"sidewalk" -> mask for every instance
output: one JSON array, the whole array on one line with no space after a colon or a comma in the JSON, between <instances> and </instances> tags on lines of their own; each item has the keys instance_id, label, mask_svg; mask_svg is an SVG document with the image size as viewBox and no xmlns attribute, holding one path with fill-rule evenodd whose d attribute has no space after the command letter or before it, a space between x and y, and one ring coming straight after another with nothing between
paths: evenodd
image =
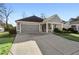
<instances>
[{"instance_id":1,"label":"sidewalk","mask_svg":"<svg viewBox=\"0 0 79 59\"><path fill-rule=\"evenodd\" d=\"M31 41L24 42L20 43L14 43L9 54L10 55L42 55L42 54L39 48L36 43L36 42L31 40Z\"/></svg>"}]
</instances>

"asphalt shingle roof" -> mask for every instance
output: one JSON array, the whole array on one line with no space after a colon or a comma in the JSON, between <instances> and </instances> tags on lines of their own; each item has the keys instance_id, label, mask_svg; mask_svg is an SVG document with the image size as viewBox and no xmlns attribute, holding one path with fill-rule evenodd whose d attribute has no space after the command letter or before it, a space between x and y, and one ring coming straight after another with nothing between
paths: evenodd
<instances>
[{"instance_id":1,"label":"asphalt shingle roof","mask_svg":"<svg viewBox=\"0 0 79 59\"><path fill-rule=\"evenodd\" d=\"M51 16L46 19L47 20L51 22L56 22L59 23L57 22L62 23L62 19L60 19L60 17L56 14L52 16Z\"/></svg>"},{"instance_id":2,"label":"asphalt shingle roof","mask_svg":"<svg viewBox=\"0 0 79 59\"><path fill-rule=\"evenodd\" d=\"M42 22L44 20L42 18L35 16L29 16L31 17L22 18L24 19L16 20L17 21L24 21L35 22Z\"/></svg>"}]
</instances>

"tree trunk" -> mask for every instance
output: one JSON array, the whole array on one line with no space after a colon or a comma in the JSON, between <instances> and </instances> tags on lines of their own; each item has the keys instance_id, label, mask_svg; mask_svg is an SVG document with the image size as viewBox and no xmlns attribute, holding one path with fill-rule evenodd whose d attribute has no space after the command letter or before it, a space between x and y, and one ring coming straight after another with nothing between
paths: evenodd
<instances>
[{"instance_id":1,"label":"tree trunk","mask_svg":"<svg viewBox=\"0 0 79 59\"><path fill-rule=\"evenodd\" d=\"M6 17L6 26L9 30L8 21L8 17Z\"/></svg>"}]
</instances>

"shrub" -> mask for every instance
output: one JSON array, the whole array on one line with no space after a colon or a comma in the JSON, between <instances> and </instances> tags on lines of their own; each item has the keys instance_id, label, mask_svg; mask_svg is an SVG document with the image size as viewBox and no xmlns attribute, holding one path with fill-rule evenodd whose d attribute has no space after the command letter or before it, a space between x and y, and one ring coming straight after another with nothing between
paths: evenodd
<instances>
[{"instance_id":1,"label":"shrub","mask_svg":"<svg viewBox=\"0 0 79 59\"><path fill-rule=\"evenodd\" d=\"M63 32L68 32L68 29L64 28L63 27Z\"/></svg>"},{"instance_id":2,"label":"shrub","mask_svg":"<svg viewBox=\"0 0 79 59\"><path fill-rule=\"evenodd\" d=\"M9 29L9 28L5 26L4 29L4 31L8 31Z\"/></svg>"},{"instance_id":3,"label":"shrub","mask_svg":"<svg viewBox=\"0 0 79 59\"><path fill-rule=\"evenodd\" d=\"M78 33L78 31L73 29L74 28L70 28L69 27L68 32L77 33Z\"/></svg>"},{"instance_id":4,"label":"shrub","mask_svg":"<svg viewBox=\"0 0 79 59\"><path fill-rule=\"evenodd\" d=\"M4 29L4 30L9 32L9 34L16 34L16 27L14 27L10 24L8 24L8 28L5 24Z\"/></svg>"},{"instance_id":5,"label":"shrub","mask_svg":"<svg viewBox=\"0 0 79 59\"><path fill-rule=\"evenodd\" d=\"M54 32L61 33L63 32L57 28L56 29L55 27Z\"/></svg>"},{"instance_id":6,"label":"shrub","mask_svg":"<svg viewBox=\"0 0 79 59\"><path fill-rule=\"evenodd\" d=\"M11 28L7 31L9 31L9 34L16 34L16 28L14 27L12 28Z\"/></svg>"},{"instance_id":7,"label":"shrub","mask_svg":"<svg viewBox=\"0 0 79 59\"><path fill-rule=\"evenodd\" d=\"M14 27L10 24L9 23L7 27L5 23L4 28L5 31L10 31L8 30L13 28Z\"/></svg>"}]
</instances>

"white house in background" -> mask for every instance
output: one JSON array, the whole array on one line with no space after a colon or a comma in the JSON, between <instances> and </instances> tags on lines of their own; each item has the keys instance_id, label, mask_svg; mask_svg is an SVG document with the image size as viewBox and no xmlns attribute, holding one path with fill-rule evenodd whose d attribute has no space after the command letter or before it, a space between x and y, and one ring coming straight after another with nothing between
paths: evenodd
<instances>
[{"instance_id":1,"label":"white house in background","mask_svg":"<svg viewBox=\"0 0 79 59\"><path fill-rule=\"evenodd\" d=\"M79 20L74 21L70 22L71 26L72 29L73 27L73 29L78 31L79 33Z\"/></svg>"},{"instance_id":2,"label":"white house in background","mask_svg":"<svg viewBox=\"0 0 79 59\"><path fill-rule=\"evenodd\" d=\"M64 23L63 26L65 29L71 28L71 25L69 21L68 21Z\"/></svg>"},{"instance_id":3,"label":"white house in background","mask_svg":"<svg viewBox=\"0 0 79 59\"><path fill-rule=\"evenodd\" d=\"M33 16L32 16L18 20L16 20L16 25L17 23L16 29L18 33L31 33L44 32L48 33L49 32L53 32L54 28L58 28L58 29L62 30L63 26L62 20L60 19L58 15L55 14L55 15L49 17L45 19L39 18L41 17Z\"/></svg>"},{"instance_id":4,"label":"white house in background","mask_svg":"<svg viewBox=\"0 0 79 59\"><path fill-rule=\"evenodd\" d=\"M76 21L68 21L65 23L63 23L63 28L68 29L68 28L72 28L77 31L79 32L79 20L74 20Z\"/></svg>"},{"instance_id":5,"label":"white house in background","mask_svg":"<svg viewBox=\"0 0 79 59\"><path fill-rule=\"evenodd\" d=\"M4 32L4 28L2 26L3 23L0 19L0 32Z\"/></svg>"}]
</instances>

